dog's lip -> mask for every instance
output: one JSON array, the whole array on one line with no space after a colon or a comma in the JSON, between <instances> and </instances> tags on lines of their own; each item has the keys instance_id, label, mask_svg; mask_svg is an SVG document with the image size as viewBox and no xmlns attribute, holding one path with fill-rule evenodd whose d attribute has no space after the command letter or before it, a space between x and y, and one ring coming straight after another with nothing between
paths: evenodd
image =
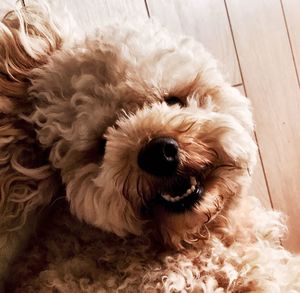
<instances>
[{"instance_id":1,"label":"dog's lip","mask_svg":"<svg viewBox=\"0 0 300 293\"><path fill-rule=\"evenodd\" d=\"M189 186L186 190L186 191L181 194L177 194L175 195L170 192L160 192L158 195L158 200L161 205L165 207L168 211L175 212L182 212L192 208L202 197L204 190L203 186L200 180L193 176L188 177L185 181L189 181Z\"/></svg>"}]
</instances>

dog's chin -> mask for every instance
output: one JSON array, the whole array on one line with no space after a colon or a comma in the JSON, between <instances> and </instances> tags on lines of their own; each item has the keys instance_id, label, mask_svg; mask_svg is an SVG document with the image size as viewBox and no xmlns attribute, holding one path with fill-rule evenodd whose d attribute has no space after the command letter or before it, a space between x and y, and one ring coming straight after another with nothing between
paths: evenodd
<instances>
[{"instance_id":1,"label":"dog's chin","mask_svg":"<svg viewBox=\"0 0 300 293\"><path fill-rule=\"evenodd\" d=\"M207 221L207 217L204 212L199 211L195 208L178 213L169 211L163 206L158 205L155 210L154 215L158 234L158 238L163 242L165 246L177 249L185 248L186 244L194 244L204 237L202 232L204 226Z\"/></svg>"},{"instance_id":2,"label":"dog's chin","mask_svg":"<svg viewBox=\"0 0 300 293\"><path fill-rule=\"evenodd\" d=\"M228 190L221 190L217 181L213 180L203 182L202 179L191 176L190 178L181 179L185 186L186 190L181 194L169 191L170 192L162 192L157 195L157 203L153 209L153 213L156 229L158 231L159 237L167 246L175 248L183 248L186 244L191 245L196 245L199 240L204 240L208 236L207 232L207 228L224 209L224 200L225 194Z\"/></svg>"}]
</instances>

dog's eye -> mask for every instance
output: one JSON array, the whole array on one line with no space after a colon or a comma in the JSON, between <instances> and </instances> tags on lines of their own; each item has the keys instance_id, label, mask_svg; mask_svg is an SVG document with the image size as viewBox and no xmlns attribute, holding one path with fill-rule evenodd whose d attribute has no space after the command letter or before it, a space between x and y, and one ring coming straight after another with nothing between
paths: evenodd
<instances>
[{"instance_id":1,"label":"dog's eye","mask_svg":"<svg viewBox=\"0 0 300 293\"><path fill-rule=\"evenodd\" d=\"M181 106L185 105L184 104L181 99L175 96L170 96L165 98L165 102L170 106L177 104Z\"/></svg>"},{"instance_id":2,"label":"dog's eye","mask_svg":"<svg viewBox=\"0 0 300 293\"><path fill-rule=\"evenodd\" d=\"M107 140L103 138L102 138L99 143L99 153L102 157L104 155L105 151L106 144Z\"/></svg>"}]
</instances>

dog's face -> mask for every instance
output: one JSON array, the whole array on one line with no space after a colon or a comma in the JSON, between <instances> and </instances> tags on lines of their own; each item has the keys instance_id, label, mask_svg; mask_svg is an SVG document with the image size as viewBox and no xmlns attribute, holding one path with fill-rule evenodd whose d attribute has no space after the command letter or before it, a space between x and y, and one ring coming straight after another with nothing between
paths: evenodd
<instances>
[{"instance_id":1,"label":"dog's face","mask_svg":"<svg viewBox=\"0 0 300 293\"><path fill-rule=\"evenodd\" d=\"M50 160L55 168L60 169L72 211L77 217L101 228L122 235L128 233L141 234L148 226L159 234L165 242L179 247L183 241L190 242L199 236L203 227L220 214L224 214L232 202L241 195L255 163L256 147L251 137L252 119L247 99L225 83L216 68L215 63L199 44L190 39L171 36L158 27L145 25L140 30L114 26L105 29L82 46L56 53L48 66L35 72L31 94L35 99L37 107L31 118L38 127L38 136L41 143L50 149Z\"/></svg>"}]
</instances>

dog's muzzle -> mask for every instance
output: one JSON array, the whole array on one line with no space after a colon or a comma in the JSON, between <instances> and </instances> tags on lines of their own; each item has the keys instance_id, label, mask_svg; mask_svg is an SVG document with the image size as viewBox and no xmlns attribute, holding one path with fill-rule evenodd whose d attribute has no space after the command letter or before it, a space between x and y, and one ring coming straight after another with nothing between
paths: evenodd
<instances>
[{"instance_id":1,"label":"dog's muzzle","mask_svg":"<svg viewBox=\"0 0 300 293\"><path fill-rule=\"evenodd\" d=\"M185 175L177 175L178 167L180 162L179 155L179 147L177 142L173 138L167 137L159 137L153 139L144 146L140 151L138 155L138 164L141 169L149 174L163 179L157 196L155 200L171 212L181 212L189 209L201 199L203 192L202 179L187 174Z\"/></svg>"}]
</instances>

